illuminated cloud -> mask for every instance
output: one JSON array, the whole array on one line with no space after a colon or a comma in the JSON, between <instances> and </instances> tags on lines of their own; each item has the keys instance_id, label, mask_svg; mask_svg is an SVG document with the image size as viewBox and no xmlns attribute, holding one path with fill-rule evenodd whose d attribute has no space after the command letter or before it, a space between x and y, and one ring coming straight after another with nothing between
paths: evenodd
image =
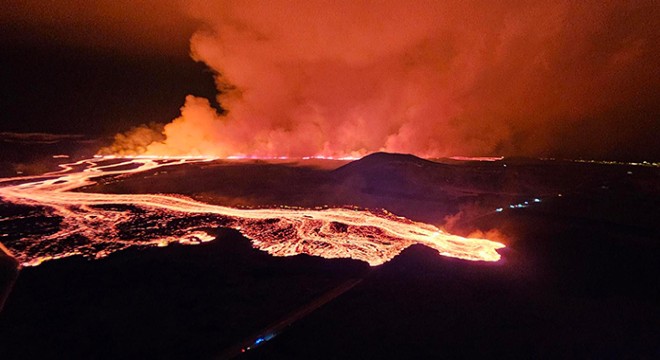
<instances>
[{"instance_id":1,"label":"illuminated cloud","mask_svg":"<svg viewBox=\"0 0 660 360\"><path fill-rule=\"evenodd\" d=\"M654 148L653 129L658 127L659 54L657 36L659 8L653 1L556 1L552 2L413 1L195 1L168 4L152 1L102 3L99 11L79 10L78 16L104 33L135 37L135 43L167 51L168 36L175 40L195 23L198 29L190 40L192 57L215 70L220 104L226 112L218 113L205 99L187 98L180 117L164 127L165 140L137 149L123 147L122 152L145 152L155 154L210 154L222 156L245 154L261 156L353 155L382 150L429 156L463 155L622 156L660 155Z\"/></svg>"}]
</instances>

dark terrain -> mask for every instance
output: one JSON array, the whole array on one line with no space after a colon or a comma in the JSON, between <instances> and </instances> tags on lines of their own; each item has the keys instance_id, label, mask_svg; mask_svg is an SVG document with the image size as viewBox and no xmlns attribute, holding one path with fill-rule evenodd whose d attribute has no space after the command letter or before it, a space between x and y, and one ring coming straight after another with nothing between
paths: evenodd
<instances>
[{"instance_id":1,"label":"dark terrain","mask_svg":"<svg viewBox=\"0 0 660 360\"><path fill-rule=\"evenodd\" d=\"M202 246L173 246L163 249L130 250L93 262L76 257L50 262L38 267L23 269L1 316L0 334L4 359L61 358L108 358L210 358L326 291L349 279L362 276L369 269L367 264L348 260L327 260L301 255L290 258L277 258L251 248L249 242L234 231L221 231L218 240Z\"/></svg>"}]
</instances>

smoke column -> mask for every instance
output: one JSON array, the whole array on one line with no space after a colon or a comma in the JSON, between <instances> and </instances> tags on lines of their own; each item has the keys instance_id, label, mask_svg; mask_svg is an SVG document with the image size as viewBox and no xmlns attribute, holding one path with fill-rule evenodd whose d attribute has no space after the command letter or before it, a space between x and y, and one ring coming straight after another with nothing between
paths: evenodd
<instances>
[{"instance_id":1,"label":"smoke column","mask_svg":"<svg viewBox=\"0 0 660 360\"><path fill-rule=\"evenodd\" d=\"M660 12L654 1L570 1L534 2L512 1L501 4L491 1L250 1L192 2L184 7L190 17L202 24L190 40L192 58L208 65L215 73L220 110L211 106L208 99L187 96L179 117L162 128L144 127L120 135L117 142L100 153L168 155L334 156L361 155L376 151L404 152L426 157L465 155L606 156L627 150L630 155L641 155L645 146L653 148L653 129L659 124L658 23Z\"/></svg>"}]
</instances>

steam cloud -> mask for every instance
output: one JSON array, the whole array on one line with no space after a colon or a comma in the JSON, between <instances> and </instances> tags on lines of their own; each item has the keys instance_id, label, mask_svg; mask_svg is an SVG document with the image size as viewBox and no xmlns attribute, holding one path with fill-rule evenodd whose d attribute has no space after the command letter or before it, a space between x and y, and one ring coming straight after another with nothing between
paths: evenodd
<instances>
[{"instance_id":1,"label":"steam cloud","mask_svg":"<svg viewBox=\"0 0 660 360\"><path fill-rule=\"evenodd\" d=\"M658 6L652 1L569 1L535 2L512 1L502 4L491 1L211 1L186 4L187 14L204 25L190 39L192 57L207 64L215 73L222 113L213 108L207 99L187 96L180 115L161 130L145 127L119 135L115 144L101 152L123 154L297 156L322 155L359 155L380 150L434 157L453 155L553 155L578 154L596 156L625 151L632 141L653 143L651 134L658 118Z\"/></svg>"}]
</instances>

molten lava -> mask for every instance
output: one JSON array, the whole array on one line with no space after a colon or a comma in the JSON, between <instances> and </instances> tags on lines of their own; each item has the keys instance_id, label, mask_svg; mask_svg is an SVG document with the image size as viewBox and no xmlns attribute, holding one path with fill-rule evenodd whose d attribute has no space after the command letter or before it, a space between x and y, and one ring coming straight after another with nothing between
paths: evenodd
<instances>
[{"instance_id":1,"label":"molten lava","mask_svg":"<svg viewBox=\"0 0 660 360\"><path fill-rule=\"evenodd\" d=\"M471 156L473 157L467 156L452 156L448 159L459 161L485 161L490 162L503 160L504 158L503 156L489 157L481 156L477 157Z\"/></svg>"},{"instance_id":2,"label":"molten lava","mask_svg":"<svg viewBox=\"0 0 660 360\"><path fill-rule=\"evenodd\" d=\"M350 258L364 261L373 266L387 262L410 245L422 244L438 250L441 255L469 260L484 261L498 261L500 257L496 250L505 246L500 243L482 239L465 238L447 233L432 225L412 221L385 211L377 212L344 208L320 209L277 208L261 209L239 209L203 203L183 196L164 194L106 194L75 191L101 181L116 181L122 177L163 167L212 161L216 158L167 158L141 157L129 158L98 157L61 165L62 170L42 175L0 179L0 197L6 202L36 210L28 214L4 218L3 221L27 221L27 226L13 228L11 233L0 235L23 266L35 266L46 260L75 255L98 258L132 246L166 246L170 243L197 244L215 239L209 232L216 227L234 228L252 240L253 246L275 256L290 256L302 253L327 258Z\"/></svg>"}]
</instances>

